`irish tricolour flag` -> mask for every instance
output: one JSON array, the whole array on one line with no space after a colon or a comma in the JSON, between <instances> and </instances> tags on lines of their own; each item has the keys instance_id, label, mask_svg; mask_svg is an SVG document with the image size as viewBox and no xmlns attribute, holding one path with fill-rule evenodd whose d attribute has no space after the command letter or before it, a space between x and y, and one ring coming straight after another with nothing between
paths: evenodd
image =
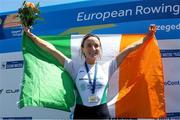
<instances>
[{"instance_id":1,"label":"irish tricolour flag","mask_svg":"<svg viewBox=\"0 0 180 120\"><path fill-rule=\"evenodd\" d=\"M161 57L159 49L156 41L154 37L153 39L146 40L146 43L136 50L128 55L109 81L108 102L109 109L112 116L116 118L156 118L165 117L164 87L163 76L163 71ZM73 81L69 75L52 55L43 50L31 41L24 33L23 40L24 71L23 84L19 103L20 107L29 106L37 106L58 109L66 111L70 111L75 104L74 85ZM141 39L146 35L142 34L122 34L124 35L116 34L106 34L102 35L98 35L100 38L102 43L103 53L102 59L100 61L101 65L107 61L112 59L120 52L130 44ZM54 46L68 57L77 61L77 64L84 64L84 60L80 57L80 45L83 35L73 35L71 36L42 36L41 38L53 44Z\"/></svg>"}]
</instances>

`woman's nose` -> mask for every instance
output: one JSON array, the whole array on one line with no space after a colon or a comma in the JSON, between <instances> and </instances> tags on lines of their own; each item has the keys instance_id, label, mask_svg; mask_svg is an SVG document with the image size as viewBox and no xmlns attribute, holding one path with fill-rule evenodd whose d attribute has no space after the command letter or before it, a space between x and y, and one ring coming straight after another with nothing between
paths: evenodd
<instances>
[{"instance_id":1,"label":"woman's nose","mask_svg":"<svg viewBox=\"0 0 180 120\"><path fill-rule=\"evenodd\" d=\"M93 44L91 48L92 50L96 50L95 46Z\"/></svg>"}]
</instances>

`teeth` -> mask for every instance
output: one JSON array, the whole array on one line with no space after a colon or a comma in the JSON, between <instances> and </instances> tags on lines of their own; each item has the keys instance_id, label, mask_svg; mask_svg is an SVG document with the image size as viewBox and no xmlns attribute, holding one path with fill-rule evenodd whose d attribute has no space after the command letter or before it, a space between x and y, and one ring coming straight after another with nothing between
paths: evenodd
<instances>
[{"instance_id":1,"label":"teeth","mask_svg":"<svg viewBox=\"0 0 180 120\"><path fill-rule=\"evenodd\" d=\"M97 53L89 53L89 55L97 55Z\"/></svg>"}]
</instances>

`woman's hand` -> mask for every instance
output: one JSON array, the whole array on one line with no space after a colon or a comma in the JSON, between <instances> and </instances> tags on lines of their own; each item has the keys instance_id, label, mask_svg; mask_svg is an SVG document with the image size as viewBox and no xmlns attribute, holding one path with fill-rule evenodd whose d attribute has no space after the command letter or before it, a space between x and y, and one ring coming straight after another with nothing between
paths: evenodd
<instances>
[{"instance_id":1,"label":"woman's hand","mask_svg":"<svg viewBox=\"0 0 180 120\"><path fill-rule=\"evenodd\" d=\"M30 33L30 28L23 26L23 31L28 34Z\"/></svg>"},{"instance_id":2,"label":"woman's hand","mask_svg":"<svg viewBox=\"0 0 180 120\"><path fill-rule=\"evenodd\" d=\"M150 25L148 29L148 33L147 38L153 38L155 36L156 30L156 25Z\"/></svg>"}]
</instances>

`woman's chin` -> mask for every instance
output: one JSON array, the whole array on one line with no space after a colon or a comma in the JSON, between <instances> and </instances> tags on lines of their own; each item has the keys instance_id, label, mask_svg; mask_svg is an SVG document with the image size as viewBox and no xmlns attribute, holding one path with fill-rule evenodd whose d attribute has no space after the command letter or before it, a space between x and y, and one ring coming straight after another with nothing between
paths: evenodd
<instances>
[{"instance_id":1,"label":"woman's chin","mask_svg":"<svg viewBox=\"0 0 180 120\"><path fill-rule=\"evenodd\" d=\"M93 60L97 60L98 58L98 56L91 56L92 61Z\"/></svg>"},{"instance_id":2,"label":"woman's chin","mask_svg":"<svg viewBox=\"0 0 180 120\"><path fill-rule=\"evenodd\" d=\"M96 61L98 58L98 56L90 56L86 58L88 61Z\"/></svg>"}]
</instances>

